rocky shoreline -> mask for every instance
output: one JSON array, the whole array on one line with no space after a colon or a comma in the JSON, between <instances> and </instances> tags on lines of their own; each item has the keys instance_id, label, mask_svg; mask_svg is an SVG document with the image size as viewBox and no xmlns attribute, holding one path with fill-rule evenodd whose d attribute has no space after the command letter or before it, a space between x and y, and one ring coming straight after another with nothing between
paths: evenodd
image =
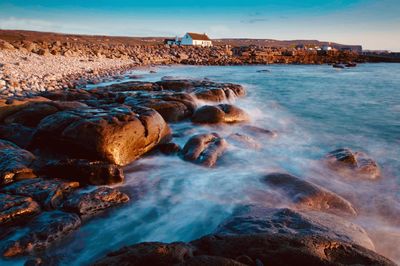
<instances>
[{"instance_id":1,"label":"rocky shoreline","mask_svg":"<svg viewBox=\"0 0 400 266\"><path fill-rule=\"evenodd\" d=\"M2 256L8 259L24 256L28 258L26 265L53 265L58 263L46 255L46 250L67 237L87 221L110 208L126 204L134 196L123 190L124 175L123 167L151 152L158 152L206 167L218 167L219 159L226 154L229 143L237 143L252 148L259 138L271 138L281 133L247 124L249 116L246 111L234 105L235 100L246 96L246 89L238 84L212 82L208 80L177 80L166 78L157 82L130 81L87 90L76 88L43 91L34 96L0 100L0 199L0 238ZM139 243L104 255L93 265L304 265L396 265L392 261L376 253L374 244L364 229L351 221L358 213L357 208L349 201L336 193L302 178L286 173L270 173L259 177L262 185L270 188L291 203L287 208L258 206L242 206L212 234L188 243ZM321 159L321 164L341 175L355 175L366 180L376 180L380 173L378 164L367 155L344 148L333 151ZM192 120L193 125L242 123L252 135L234 134L226 138L215 132L191 136L183 148L175 143L169 124ZM122 184L118 187L109 187L114 184Z\"/></svg>"},{"instance_id":2,"label":"rocky shoreline","mask_svg":"<svg viewBox=\"0 0 400 266\"><path fill-rule=\"evenodd\" d=\"M367 59L354 52L348 51L313 51L282 48L217 46L209 48L197 47L183 47L164 45L133 45L121 43L115 44L67 41L29 41L25 40L9 42L0 39L0 98L36 95L41 92L67 88L81 87L88 84L117 79L121 79L127 71L137 67L147 67L155 65L173 65L177 64L192 65L215 65L220 66L224 65L285 64L328 64L352 62L367 62Z\"/></svg>"}]
</instances>

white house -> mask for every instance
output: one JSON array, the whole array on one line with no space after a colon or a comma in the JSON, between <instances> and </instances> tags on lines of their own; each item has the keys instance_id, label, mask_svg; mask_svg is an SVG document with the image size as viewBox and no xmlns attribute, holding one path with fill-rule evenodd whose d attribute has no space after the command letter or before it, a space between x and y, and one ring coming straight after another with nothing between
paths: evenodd
<instances>
[{"instance_id":1,"label":"white house","mask_svg":"<svg viewBox=\"0 0 400 266\"><path fill-rule=\"evenodd\" d=\"M208 47L212 46L212 42L210 38L205 34L201 34L188 32L182 38L180 42L180 45L186 45L199 46Z\"/></svg>"},{"instance_id":2,"label":"white house","mask_svg":"<svg viewBox=\"0 0 400 266\"><path fill-rule=\"evenodd\" d=\"M323 51L328 51L332 50L332 47L329 45L323 45L322 48Z\"/></svg>"}]
</instances>

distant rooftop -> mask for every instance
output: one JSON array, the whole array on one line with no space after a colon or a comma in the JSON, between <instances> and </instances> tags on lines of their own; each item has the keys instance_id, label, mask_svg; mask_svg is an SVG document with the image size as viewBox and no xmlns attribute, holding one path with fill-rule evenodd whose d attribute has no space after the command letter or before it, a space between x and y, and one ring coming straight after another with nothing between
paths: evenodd
<instances>
[{"instance_id":1,"label":"distant rooftop","mask_svg":"<svg viewBox=\"0 0 400 266\"><path fill-rule=\"evenodd\" d=\"M194 40L199 40L210 41L211 39L205 34L201 34L189 32L187 34Z\"/></svg>"}]
</instances>

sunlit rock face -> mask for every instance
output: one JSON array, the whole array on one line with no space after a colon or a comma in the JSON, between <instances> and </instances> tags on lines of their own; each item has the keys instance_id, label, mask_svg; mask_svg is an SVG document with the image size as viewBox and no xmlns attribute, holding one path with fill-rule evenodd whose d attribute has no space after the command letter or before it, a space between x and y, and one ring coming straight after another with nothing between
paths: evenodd
<instances>
[{"instance_id":1,"label":"sunlit rock face","mask_svg":"<svg viewBox=\"0 0 400 266\"><path fill-rule=\"evenodd\" d=\"M362 152L354 152L347 148L341 148L328 153L325 157L324 160L328 167L342 175L353 178L359 178L373 180L379 178L380 174L380 169L377 163L371 158L366 154Z\"/></svg>"},{"instance_id":2,"label":"sunlit rock face","mask_svg":"<svg viewBox=\"0 0 400 266\"><path fill-rule=\"evenodd\" d=\"M264 182L274 189L278 189L283 194L287 196L289 200L293 202L294 206L300 208L324 211L334 213L339 213L350 215L356 215L356 211L350 202L333 192L310 182L289 174L281 173L273 173L266 175L263 179Z\"/></svg>"},{"instance_id":3,"label":"sunlit rock face","mask_svg":"<svg viewBox=\"0 0 400 266\"><path fill-rule=\"evenodd\" d=\"M221 138L217 133L213 133L211 134L202 134L196 135L190 138L181 151L181 155L183 159L188 161L208 167L212 167L216 165L218 158L222 156L228 145L225 139Z\"/></svg>"},{"instance_id":4,"label":"sunlit rock face","mask_svg":"<svg viewBox=\"0 0 400 266\"><path fill-rule=\"evenodd\" d=\"M20 179L31 178L36 176L33 172L31 165L35 159L34 155L28 151L20 148L16 145L8 141L4 140L0 140L0 184L8 184Z\"/></svg>"},{"instance_id":5,"label":"sunlit rock face","mask_svg":"<svg viewBox=\"0 0 400 266\"><path fill-rule=\"evenodd\" d=\"M156 111L146 108L137 108L133 111L129 108L122 106L112 106L100 109L90 108L83 108L59 112L53 115L47 117L41 121L35 133L33 142L36 147L50 147L55 150L73 154L81 158L105 160L118 165L125 165L133 161L159 144L164 142L169 138L170 130L164 120Z\"/></svg>"}]
</instances>

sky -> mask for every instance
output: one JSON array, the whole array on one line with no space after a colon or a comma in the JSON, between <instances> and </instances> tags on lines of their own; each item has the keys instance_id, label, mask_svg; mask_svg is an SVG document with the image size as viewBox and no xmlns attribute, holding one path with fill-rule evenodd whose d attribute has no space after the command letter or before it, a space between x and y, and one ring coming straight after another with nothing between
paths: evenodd
<instances>
[{"instance_id":1,"label":"sky","mask_svg":"<svg viewBox=\"0 0 400 266\"><path fill-rule=\"evenodd\" d=\"M400 0L264 0L243 0L239 1L229 0L115 0L111 1L99 0L0 0L0 29L18 29L83 34L130 36L181 36L187 31L206 33L212 38L256 38L286 40L306 39L336 42L346 44L360 44L366 49L400 51Z\"/></svg>"}]
</instances>

